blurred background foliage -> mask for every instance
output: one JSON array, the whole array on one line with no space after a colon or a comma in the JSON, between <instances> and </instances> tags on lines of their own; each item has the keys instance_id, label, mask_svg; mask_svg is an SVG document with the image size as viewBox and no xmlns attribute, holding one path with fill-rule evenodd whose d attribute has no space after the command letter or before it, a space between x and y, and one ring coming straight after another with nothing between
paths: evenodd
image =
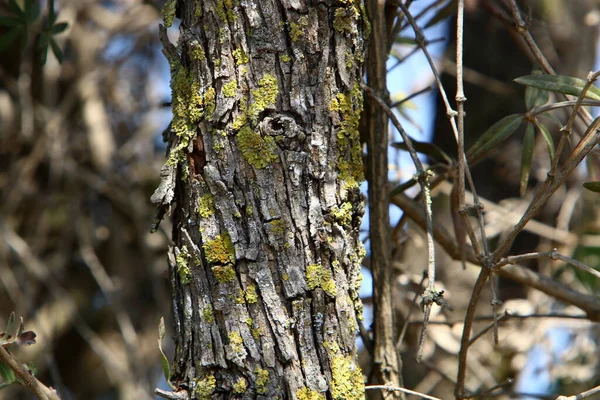
<instances>
[{"instance_id":1,"label":"blurred background foliage","mask_svg":"<svg viewBox=\"0 0 600 400\"><path fill-rule=\"evenodd\" d=\"M161 133L169 124L169 67L162 54L157 32L163 0L78 0L44 1L4 0L0 2L0 235L0 319L7 320L12 311L24 317L26 328L37 333L37 344L16 350L18 360L35 364L41 381L56 388L63 399L150 399L161 374L156 328L161 315L169 320L171 308L167 287L165 258L171 226L164 220L158 233L149 234L155 211L148 199L157 186L164 155ZM523 88L510 82L515 78L530 74L534 66L518 36L502 17L503 1L467 0L465 31L465 72L467 104L467 145L489 126L508 114L525 112ZM477 270L462 268L439 250L438 279L455 310L453 314L434 316L422 364L413 362L420 324L411 322L402 349L406 386L447 399L452 392L462 320ZM539 220L541 229L520 235L512 254L556 248L593 267L600 266L598 196L580 189L587 173L598 174L592 162L551 199ZM545 55L561 74L584 77L594 66L600 18L597 0L533 0L522 3L529 12L532 31ZM543 138L536 137L529 190L519 198L519 167L523 131L500 147L493 156L473 169L476 187L495 207L488 208L489 229L499 235L512 223L505 215L506 210L521 212L550 167ZM519 379L536 344L551 347L547 332L558 323L550 319L521 319L503 324L497 348L488 340L480 340L471 349L468 387L492 386L509 378ZM545 368L555 391L577 391L599 384L597 350L598 329L579 321L569 323L569 351L556 356ZM405 322L427 261L422 232L410 224L394 229L395 294L398 321ZM452 1L420 0L424 13L416 15L421 26L445 24L446 52L438 59L447 93L455 92ZM507 308L525 314L570 311L553 299L509 282L501 282L499 293ZM434 121L433 142L455 157L455 143L442 104L426 116L409 101L400 108L408 124L417 116ZM598 283L566 267L540 259L528 266L580 290L598 294ZM405 23L389 59L401 65L417 50L410 27ZM435 217L451 226L446 189L435 193ZM33 396L16 384L0 390L0 399L27 399ZM173 351L169 334L163 344L168 355ZM362 353L365 374L369 371L367 352ZM490 315L491 309L482 301L481 315ZM412 319L418 322L422 315L415 309ZM429 77L417 89L433 83ZM395 165L392 170L405 170L407 166Z\"/></svg>"}]
</instances>

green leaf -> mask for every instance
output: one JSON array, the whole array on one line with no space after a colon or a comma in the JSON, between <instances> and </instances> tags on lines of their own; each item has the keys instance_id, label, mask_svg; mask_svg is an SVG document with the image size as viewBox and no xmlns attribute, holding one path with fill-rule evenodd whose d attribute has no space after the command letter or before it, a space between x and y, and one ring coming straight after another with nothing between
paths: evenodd
<instances>
[{"instance_id":1,"label":"green leaf","mask_svg":"<svg viewBox=\"0 0 600 400\"><path fill-rule=\"evenodd\" d=\"M562 122L556 117L553 114L549 113L544 113L538 116L541 119L546 119L550 122L554 124L556 127L556 128L560 130L563 126Z\"/></svg>"},{"instance_id":2,"label":"green leaf","mask_svg":"<svg viewBox=\"0 0 600 400\"><path fill-rule=\"evenodd\" d=\"M53 34L57 34L61 33L67 29L68 27L68 23L64 22L63 22L55 24L51 27L50 32Z\"/></svg>"},{"instance_id":3,"label":"green leaf","mask_svg":"<svg viewBox=\"0 0 600 400\"><path fill-rule=\"evenodd\" d=\"M18 27L14 27L10 30L1 36L0 37L0 52L5 50L21 35L23 30L22 26L16 26Z\"/></svg>"},{"instance_id":4,"label":"green leaf","mask_svg":"<svg viewBox=\"0 0 600 400\"><path fill-rule=\"evenodd\" d=\"M59 63L60 64L62 64L64 57L63 53L58 44L53 38L50 39L50 43L52 50L52 51Z\"/></svg>"},{"instance_id":5,"label":"green leaf","mask_svg":"<svg viewBox=\"0 0 600 400\"><path fill-rule=\"evenodd\" d=\"M467 159L470 164L477 162L491 150L506 140L518 129L524 118L522 114L515 114L504 117L493 125L484 133L479 138L470 148L467 153Z\"/></svg>"},{"instance_id":6,"label":"green leaf","mask_svg":"<svg viewBox=\"0 0 600 400\"><path fill-rule=\"evenodd\" d=\"M16 381L15 380L16 378L13 370L8 367L5 363L1 362L0 363L0 378L1 376L3 382L1 383L4 385L9 385Z\"/></svg>"},{"instance_id":7,"label":"green leaf","mask_svg":"<svg viewBox=\"0 0 600 400\"><path fill-rule=\"evenodd\" d=\"M390 196L394 196L395 195L403 192L409 188L415 185L417 182L416 180L411 178L410 180L406 182L401 184L395 188L390 192Z\"/></svg>"},{"instance_id":8,"label":"green leaf","mask_svg":"<svg viewBox=\"0 0 600 400\"><path fill-rule=\"evenodd\" d=\"M520 183L520 195L522 198L525 194L530 173L532 161L535 142L534 125L528 122L526 129L523 145L522 156L521 160Z\"/></svg>"},{"instance_id":9,"label":"green leaf","mask_svg":"<svg viewBox=\"0 0 600 400\"><path fill-rule=\"evenodd\" d=\"M596 181L592 182L585 182L583 183L583 187L593 192L600 193L600 182Z\"/></svg>"},{"instance_id":10,"label":"green leaf","mask_svg":"<svg viewBox=\"0 0 600 400\"><path fill-rule=\"evenodd\" d=\"M162 341L164 338L166 330L165 329L164 319L162 316L160 319L158 330L159 335L158 342L159 351L161 355L161 362L165 379L168 384L172 387L174 386L170 382L170 366L167 358L163 351L162 346Z\"/></svg>"},{"instance_id":11,"label":"green leaf","mask_svg":"<svg viewBox=\"0 0 600 400\"><path fill-rule=\"evenodd\" d=\"M456 8L456 1L452 0L446 5L438 10L437 12L428 22L422 29L426 29L446 20L453 15Z\"/></svg>"},{"instance_id":12,"label":"green leaf","mask_svg":"<svg viewBox=\"0 0 600 400\"><path fill-rule=\"evenodd\" d=\"M37 0L26 0L25 3L25 15L26 13L28 23L33 23L37 19L40 14L41 8L41 2Z\"/></svg>"},{"instance_id":13,"label":"green leaf","mask_svg":"<svg viewBox=\"0 0 600 400\"><path fill-rule=\"evenodd\" d=\"M21 26L25 25L25 22L21 19L16 17L10 16L0 16L0 26L9 27Z\"/></svg>"},{"instance_id":14,"label":"green leaf","mask_svg":"<svg viewBox=\"0 0 600 400\"><path fill-rule=\"evenodd\" d=\"M530 75L517 78L514 81L520 84L534 87L539 89L566 94L568 95L579 96L587 82L586 80L573 77L558 75ZM585 97L596 100L600 100L600 89L593 85L591 85L587 91Z\"/></svg>"},{"instance_id":15,"label":"green leaf","mask_svg":"<svg viewBox=\"0 0 600 400\"><path fill-rule=\"evenodd\" d=\"M452 164L452 159L436 145L432 143L426 142L420 142L413 140L412 141L413 146L416 152L424 154L428 156L432 159L438 161L444 162L447 164ZM402 150L408 151L408 148L405 142L395 142L391 144L394 148Z\"/></svg>"},{"instance_id":16,"label":"green leaf","mask_svg":"<svg viewBox=\"0 0 600 400\"><path fill-rule=\"evenodd\" d=\"M547 144L549 156L552 164L554 162L555 154L555 148L553 139L547 127L539 121L536 120L535 124L538 130L541 134Z\"/></svg>"},{"instance_id":17,"label":"green leaf","mask_svg":"<svg viewBox=\"0 0 600 400\"><path fill-rule=\"evenodd\" d=\"M20 17L25 20L26 19L26 15L24 12L16 2L15 0L9 0L9 8L12 12Z\"/></svg>"},{"instance_id":18,"label":"green leaf","mask_svg":"<svg viewBox=\"0 0 600 400\"><path fill-rule=\"evenodd\" d=\"M15 339L18 328L16 325L16 317L14 312L11 312L6 327L5 332L7 336L3 339L8 340L12 338Z\"/></svg>"},{"instance_id":19,"label":"green leaf","mask_svg":"<svg viewBox=\"0 0 600 400\"><path fill-rule=\"evenodd\" d=\"M526 108L529 110L535 107L541 106L548 102L549 98L549 94L547 91L530 86L527 86L525 93L525 98Z\"/></svg>"}]
</instances>

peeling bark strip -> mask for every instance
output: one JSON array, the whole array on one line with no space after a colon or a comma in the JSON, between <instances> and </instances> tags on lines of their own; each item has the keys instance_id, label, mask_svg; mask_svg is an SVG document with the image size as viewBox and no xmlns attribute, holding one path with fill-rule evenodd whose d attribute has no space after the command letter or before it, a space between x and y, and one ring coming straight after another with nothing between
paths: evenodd
<instances>
[{"instance_id":1,"label":"peeling bark strip","mask_svg":"<svg viewBox=\"0 0 600 400\"><path fill-rule=\"evenodd\" d=\"M362 309L358 295L361 277L360 266L365 251L357 236L364 208L358 185L363 180L362 151L357 130L362 104L360 82L368 21L359 0L323 1L310 6L306 0L169 0L164 9L165 26L171 26L176 13L181 17L180 40L176 47L168 43L164 29L161 35L171 67L173 119L163 183L153 198L163 209L174 202L174 244L169 259L175 321L176 352L171 381L198 399L321 399L363 399L363 376L356 362L355 334Z\"/></svg>"}]
</instances>

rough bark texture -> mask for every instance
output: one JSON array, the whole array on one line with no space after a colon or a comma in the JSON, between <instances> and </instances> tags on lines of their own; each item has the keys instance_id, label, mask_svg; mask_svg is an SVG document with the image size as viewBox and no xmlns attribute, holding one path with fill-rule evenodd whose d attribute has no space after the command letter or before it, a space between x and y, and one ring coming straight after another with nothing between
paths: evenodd
<instances>
[{"instance_id":1,"label":"rough bark texture","mask_svg":"<svg viewBox=\"0 0 600 400\"><path fill-rule=\"evenodd\" d=\"M171 65L174 115L169 141L168 160L162 172L163 181L153 197L163 210L172 205L174 218L173 247L169 258L175 323L176 352L171 379L179 389L188 389L194 398L323 399L358 399L364 397L363 377L355 358L355 333L361 309L358 295L363 248L357 235L364 208L358 185L362 178L361 148L357 128L362 105L360 84L366 23L360 3L347 0L321 2L314 6L303 0L221 1L167 1L164 13L167 27L176 15L182 19L178 47L169 44L163 29L162 40Z\"/></svg>"}]
</instances>

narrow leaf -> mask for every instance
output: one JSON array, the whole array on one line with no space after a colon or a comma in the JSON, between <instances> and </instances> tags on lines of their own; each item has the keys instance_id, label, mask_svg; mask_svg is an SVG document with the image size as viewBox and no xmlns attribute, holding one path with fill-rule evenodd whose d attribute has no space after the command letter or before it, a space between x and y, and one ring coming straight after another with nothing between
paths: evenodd
<instances>
[{"instance_id":1,"label":"narrow leaf","mask_svg":"<svg viewBox=\"0 0 600 400\"><path fill-rule=\"evenodd\" d=\"M9 8L13 13L17 15L23 19L26 19L26 15L25 14L18 4L17 4L15 0L9 0Z\"/></svg>"},{"instance_id":2,"label":"narrow leaf","mask_svg":"<svg viewBox=\"0 0 600 400\"><path fill-rule=\"evenodd\" d=\"M533 124L528 123L526 129L523 145L521 164L520 181L520 195L522 198L525 194L530 173L534 147L535 141L535 137Z\"/></svg>"},{"instance_id":3,"label":"narrow leaf","mask_svg":"<svg viewBox=\"0 0 600 400\"><path fill-rule=\"evenodd\" d=\"M61 33L67 29L68 27L68 23L64 22L60 22L62 23L58 23L52 26L50 30L52 34L57 34Z\"/></svg>"},{"instance_id":4,"label":"narrow leaf","mask_svg":"<svg viewBox=\"0 0 600 400\"><path fill-rule=\"evenodd\" d=\"M37 0L26 0L27 3L32 3L31 5L26 8L26 13L28 17L28 22L31 23L35 22L38 17L39 17L41 10L41 2Z\"/></svg>"},{"instance_id":5,"label":"narrow leaf","mask_svg":"<svg viewBox=\"0 0 600 400\"><path fill-rule=\"evenodd\" d=\"M470 148L467 153L468 162L471 164L479 160L491 150L509 138L519 127L523 120L523 116L520 114L514 114L505 117L493 125L484 133L479 138Z\"/></svg>"},{"instance_id":6,"label":"narrow leaf","mask_svg":"<svg viewBox=\"0 0 600 400\"><path fill-rule=\"evenodd\" d=\"M8 337L7 336L6 340L10 340L10 338L15 338L18 327L16 325L16 317L14 312L11 312L6 326L5 333L6 333Z\"/></svg>"},{"instance_id":7,"label":"narrow leaf","mask_svg":"<svg viewBox=\"0 0 600 400\"><path fill-rule=\"evenodd\" d=\"M171 385L170 380L170 366L167 358L163 351L162 346L162 341L164 338L166 330L163 316L160 319L158 330L159 335L158 342L159 351L161 355L161 362L165 379L168 384Z\"/></svg>"},{"instance_id":8,"label":"narrow leaf","mask_svg":"<svg viewBox=\"0 0 600 400\"><path fill-rule=\"evenodd\" d=\"M583 183L583 187L593 192L600 193L600 182L596 181L592 182L585 182Z\"/></svg>"},{"instance_id":9,"label":"narrow leaf","mask_svg":"<svg viewBox=\"0 0 600 400\"><path fill-rule=\"evenodd\" d=\"M0 51L6 50L21 34L22 30L22 26L16 26L18 27L14 27L10 30L1 36L0 37Z\"/></svg>"},{"instance_id":10,"label":"narrow leaf","mask_svg":"<svg viewBox=\"0 0 600 400\"><path fill-rule=\"evenodd\" d=\"M15 380L15 375L12 369L9 368L5 363L1 362L0 363L0 376L2 379L2 384L4 385L8 385L12 384Z\"/></svg>"},{"instance_id":11,"label":"narrow leaf","mask_svg":"<svg viewBox=\"0 0 600 400\"><path fill-rule=\"evenodd\" d=\"M529 75L517 78L514 81L520 84L534 87L539 89L576 96L580 95L587 81L583 79L573 77L558 75ZM600 89L593 85L587 90L585 97L596 100L600 100Z\"/></svg>"},{"instance_id":12,"label":"narrow leaf","mask_svg":"<svg viewBox=\"0 0 600 400\"><path fill-rule=\"evenodd\" d=\"M401 184L395 188L390 192L390 196L394 196L395 195L403 192L417 183L415 179L410 179L410 180L406 182Z\"/></svg>"},{"instance_id":13,"label":"narrow leaf","mask_svg":"<svg viewBox=\"0 0 600 400\"><path fill-rule=\"evenodd\" d=\"M426 29L448 19L452 15L453 15L456 8L456 1L452 0L447 4L443 7L439 9L436 13L427 23L422 29Z\"/></svg>"},{"instance_id":14,"label":"narrow leaf","mask_svg":"<svg viewBox=\"0 0 600 400\"><path fill-rule=\"evenodd\" d=\"M0 26L8 27L12 27L25 25L25 22L21 19L16 17L10 16L0 16Z\"/></svg>"},{"instance_id":15,"label":"narrow leaf","mask_svg":"<svg viewBox=\"0 0 600 400\"><path fill-rule=\"evenodd\" d=\"M561 121L551 113L545 113L538 116L542 119L547 119L547 120L555 125L557 129L561 129L563 125Z\"/></svg>"},{"instance_id":16,"label":"narrow leaf","mask_svg":"<svg viewBox=\"0 0 600 400\"><path fill-rule=\"evenodd\" d=\"M439 147L432 143L426 142L420 142L412 140L413 147L416 152L424 154L437 161L444 162L448 164L452 163L452 159L443 151ZM395 142L391 145L398 149L408 151L408 147L405 142Z\"/></svg>"},{"instance_id":17,"label":"narrow leaf","mask_svg":"<svg viewBox=\"0 0 600 400\"><path fill-rule=\"evenodd\" d=\"M554 162L555 154L555 148L553 139L548 129L544 124L539 121L536 120L536 126L538 130L541 134L547 144L549 156L552 164Z\"/></svg>"},{"instance_id":18,"label":"narrow leaf","mask_svg":"<svg viewBox=\"0 0 600 400\"><path fill-rule=\"evenodd\" d=\"M64 55L58 44L53 37L50 40L50 44L53 52L57 60L58 60L59 64L62 64L64 57Z\"/></svg>"},{"instance_id":19,"label":"narrow leaf","mask_svg":"<svg viewBox=\"0 0 600 400\"><path fill-rule=\"evenodd\" d=\"M525 100L526 106L528 110L545 104L549 99L549 94L547 91L530 86L527 86L525 93Z\"/></svg>"}]
</instances>

